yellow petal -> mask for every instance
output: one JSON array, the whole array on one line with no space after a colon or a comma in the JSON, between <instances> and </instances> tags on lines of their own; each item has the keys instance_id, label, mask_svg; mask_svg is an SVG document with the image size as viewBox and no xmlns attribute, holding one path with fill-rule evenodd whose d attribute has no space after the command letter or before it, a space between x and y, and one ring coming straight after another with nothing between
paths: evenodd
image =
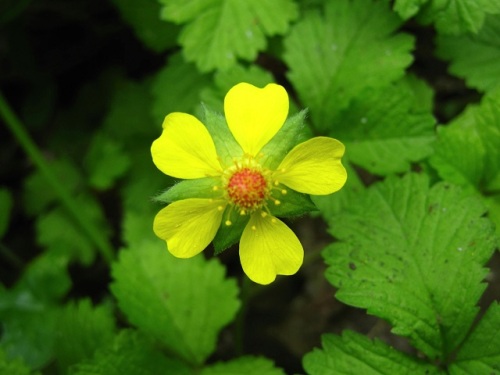
<instances>
[{"instance_id":1,"label":"yellow petal","mask_svg":"<svg viewBox=\"0 0 500 375\"><path fill-rule=\"evenodd\" d=\"M185 179L191 179L219 175L221 172L221 168L213 141L206 127L196 118L190 114L176 112L167 115L163 123L163 131L160 137L153 142L151 150L153 161L157 167L164 173L173 177Z\"/></svg>"},{"instance_id":2,"label":"yellow petal","mask_svg":"<svg viewBox=\"0 0 500 375\"><path fill-rule=\"evenodd\" d=\"M262 217L260 212L256 212L251 217L242 234L239 251L241 264L244 271L251 280L257 283L266 285L274 281L277 274L286 275L291 275L296 273L302 264L303 260L303 249L301 243L291 229L278 219L269 215Z\"/></svg>"},{"instance_id":3,"label":"yellow petal","mask_svg":"<svg viewBox=\"0 0 500 375\"><path fill-rule=\"evenodd\" d=\"M221 200L203 199L194 198L174 202L161 210L156 216L154 220L153 227L155 234L167 242L168 250L175 256L179 258L189 258L196 255L205 249L214 238L221 223L225 202Z\"/></svg>"},{"instance_id":4,"label":"yellow petal","mask_svg":"<svg viewBox=\"0 0 500 375\"><path fill-rule=\"evenodd\" d=\"M270 141L283 125L288 115L289 105L288 96L286 90L281 86L274 84L269 84L263 88L258 88L247 83L240 83L230 89L225 98L224 105L225 116L229 127L233 135L244 151L253 156L257 155L264 145Z\"/></svg>"},{"instance_id":5,"label":"yellow petal","mask_svg":"<svg viewBox=\"0 0 500 375\"><path fill-rule=\"evenodd\" d=\"M345 184L347 177L347 173L341 161L345 148L343 144L336 139L325 137L315 137L296 146L287 154L274 174L274 178L279 182L299 192L316 195L323 195L330 194L339 190Z\"/></svg>"}]
</instances>

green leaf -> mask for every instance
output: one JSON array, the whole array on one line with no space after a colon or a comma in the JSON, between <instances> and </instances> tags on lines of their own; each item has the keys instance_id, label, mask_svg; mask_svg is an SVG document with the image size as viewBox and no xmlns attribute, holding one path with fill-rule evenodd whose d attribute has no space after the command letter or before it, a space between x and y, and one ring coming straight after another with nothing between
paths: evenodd
<instances>
[{"instance_id":1,"label":"green leaf","mask_svg":"<svg viewBox=\"0 0 500 375\"><path fill-rule=\"evenodd\" d=\"M95 256L95 249L93 244L61 206L57 207L52 210L39 216L36 223L37 241L39 244L47 248L55 248L59 250L64 249L68 257L87 265L91 263ZM107 224L103 216L101 208L97 202L90 197L81 195L74 198L79 202L81 208L80 215L84 215L98 227L103 231L107 231Z\"/></svg>"},{"instance_id":2,"label":"green leaf","mask_svg":"<svg viewBox=\"0 0 500 375\"><path fill-rule=\"evenodd\" d=\"M38 214L55 202L57 202L59 198L47 182L45 178L38 170L25 179L23 192L23 196L25 211L28 215L33 216ZM66 159L52 161L50 165L53 172L58 178L61 184L65 185L68 191L73 193L79 189L84 183L83 179L75 165Z\"/></svg>"},{"instance_id":3,"label":"green leaf","mask_svg":"<svg viewBox=\"0 0 500 375\"><path fill-rule=\"evenodd\" d=\"M144 241L141 246L121 252L119 262L113 265L112 273L115 280L110 288L118 300L120 307L130 321L140 329L153 337L182 359L194 364L201 364L214 350L219 330L233 319L239 307L239 302L236 296L238 292L235 282L224 278L225 269L215 260L207 261L200 256L190 259L176 259L168 252L163 241Z\"/></svg>"},{"instance_id":4,"label":"green leaf","mask_svg":"<svg viewBox=\"0 0 500 375\"><path fill-rule=\"evenodd\" d=\"M437 55L441 58L445 59L451 62L449 66L449 71L453 74L465 79L468 86L483 91L489 91L500 84L500 48L500 15L487 17L483 26L477 35L467 34L459 36L454 36L438 35L437 40Z\"/></svg>"},{"instance_id":5,"label":"green leaf","mask_svg":"<svg viewBox=\"0 0 500 375\"><path fill-rule=\"evenodd\" d=\"M172 112L180 112L193 113L200 102L200 92L211 84L208 76L200 74L194 65L186 63L180 55L173 55L169 60L167 65L157 73L157 75L153 78L152 91L153 98L152 111L154 119L157 123L158 129L161 129L161 124L165 116Z\"/></svg>"},{"instance_id":6,"label":"green leaf","mask_svg":"<svg viewBox=\"0 0 500 375\"><path fill-rule=\"evenodd\" d=\"M176 45L176 41L179 32L179 28L173 24L164 22L160 20L159 15L161 7L156 0L111 0L119 10L124 20L132 26L138 38L148 47L155 51L160 52Z\"/></svg>"},{"instance_id":7,"label":"green leaf","mask_svg":"<svg viewBox=\"0 0 500 375\"><path fill-rule=\"evenodd\" d=\"M193 373L183 364L178 361L165 357L150 341L136 332L129 330L123 330L116 338L112 344L106 349L98 351L93 359L84 363L71 368L69 375L122 375L126 374L141 375L193 375Z\"/></svg>"},{"instance_id":8,"label":"green leaf","mask_svg":"<svg viewBox=\"0 0 500 375\"><path fill-rule=\"evenodd\" d=\"M19 359L9 360L6 356L4 352L0 348L0 374L11 375L36 375L40 373L33 373L30 368Z\"/></svg>"},{"instance_id":9,"label":"green leaf","mask_svg":"<svg viewBox=\"0 0 500 375\"><path fill-rule=\"evenodd\" d=\"M7 231L10 219L10 216L13 203L12 197L9 190L5 188L0 188L0 240L4 236Z\"/></svg>"},{"instance_id":10,"label":"green leaf","mask_svg":"<svg viewBox=\"0 0 500 375\"><path fill-rule=\"evenodd\" d=\"M187 61L196 62L199 69L204 72L216 69L225 70L236 64L238 58L250 61L255 59L258 52L264 50L267 44L266 36L280 35L285 33L288 29L289 23L298 17L298 8L292 0L254 0L250 2L229 0L193 0L188 2L180 0L158 0L165 5L161 14L163 19L182 24L187 23L183 28L178 41L183 47L183 53Z\"/></svg>"},{"instance_id":11,"label":"green leaf","mask_svg":"<svg viewBox=\"0 0 500 375\"><path fill-rule=\"evenodd\" d=\"M430 188L428 178L424 175L410 174L401 179L395 177L374 185L341 213L331 218L332 222L339 222L330 233L340 240L325 249L324 256L329 266L325 276L333 285L338 287L337 298L350 305L368 309L369 313L378 316L392 324L394 334L408 336L414 347L430 357L444 360L453 352L465 337L478 311L476 304L485 288L481 282L488 272L483 267L493 253L496 240L492 223L484 216L485 208L476 196L465 195L461 188L445 183L440 183Z\"/></svg>"},{"instance_id":12,"label":"green leaf","mask_svg":"<svg viewBox=\"0 0 500 375\"><path fill-rule=\"evenodd\" d=\"M471 186L478 190L486 193L500 190L500 88L486 95L479 106L473 105L446 127L438 128L438 139L435 145L435 153L430 160L431 165L435 168L443 179L460 185Z\"/></svg>"},{"instance_id":13,"label":"green leaf","mask_svg":"<svg viewBox=\"0 0 500 375\"><path fill-rule=\"evenodd\" d=\"M228 362L219 362L210 366L206 367L201 370L200 375L232 375L236 374L241 375L252 375L256 374L263 375L285 375L283 370L275 367L272 361L265 358L249 356L241 357Z\"/></svg>"},{"instance_id":14,"label":"green leaf","mask_svg":"<svg viewBox=\"0 0 500 375\"><path fill-rule=\"evenodd\" d=\"M457 375L482 374L496 374L500 373L500 335L498 335L498 328L500 325L500 304L497 302L493 302L475 329L460 349L455 360L450 367L450 375Z\"/></svg>"},{"instance_id":15,"label":"green leaf","mask_svg":"<svg viewBox=\"0 0 500 375\"><path fill-rule=\"evenodd\" d=\"M223 222L218 230L214 239L213 240L214 252L216 256L231 246L235 244L239 241L246 226L250 218L250 215L240 215L234 211L233 207L228 206L224 214L223 218ZM231 225L226 225L225 222L228 218L231 222Z\"/></svg>"},{"instance_id":16,"label":"green leaf","mask_svg":"<svg viewBox=\"0 0 500 375\"><path fill-rule=\"evenodd\" d=\"M397 351L379 340L371 340L359 334L349 331L344 331L342 336L332 335L323 335L322 340L323 349L317 349L305 355L303 362L307 375L352 375L356 374L371 375L390 375L401 374L424 375L445 375L445 373L430 365Z\"/></svg>"},{"instance_id":17,"label":"green leaf","mask_svg":"<svg viewBox=\"0 0 500 375\"><path fill-rule=\"evenodd\" d=\"M290 69L288 76L296 89L303 105L310 109L314 127L322 133L329 132L335 124L333 120L340 110L345 109L353 98L357 97L367 88L382 87L404 75L404 69L413 61L410 51L413 47L413 37L395 32L403 21L391 11L385 3L368 0L336 0L327 3L322 11L310 11L305 14L302 20L295 24L285 42L286 51L284 58Z\"/></svg>"},{"instance_id":18,"label":"green leaf","mask_svg":"<svg viewBox=\"0 0 500 375\"><path fill-rule=\"evenodd\" d=\"M439 33L444 34L454 34L452 35L464 34L468 32L477 33L481 28L487 14L496 14L500 13L500 3L496 0L451 0L444 2L440 0L429 0L418 17L425 23L433 22Z\"/></svg>"},{"instance_id":19,"label":"green leaf","mask_svg":"<svg viewBox=\"0 0 500 375\"><path fill-rule=\"evenodd\" d=\"M430 146L434 139L434 130L435 122L430 109L426 106L420 107L420 93L415 92L413 85L417 83L404 80L396 84L390 85L381 89L365 91L361 97L353 100L348 108L337 115L332 123L339 124L333 134L344 142L350 161L374 174L385 175L409 171L412 162L420 161L430 155L434 149ZM423 90L431 91L427 86Z\"/></svg>"},{"instance_id":20,"label":"green leaf","mask_svg":"<svg viewBox=\"0 0 500 375\"><path fill-rule=\"evenodd\" d=\"M94 307L87 298L76 303L70 303L62 310L57 322L57 338L55 342L55 355L57 359L57 364L61 373L65 373L67 368L72 365L85 360L91 359L94 353L101 348L112 343L116 329L113 314L109 305L101 305Z\"/></svg>"},{"instance_id":21,"label":"green leaf","mask_svg":"<svg viewBox=\"0 0 500 375\"><path fill-rule=\"evenodd\" d=\"M130 159L123 149L123 146L115 140L101 133L97 132L93 138L88 151L83 161L88 173L88 181L91 186L100 190L105 190L111 188L116 180L126 172L130 164Z\"/></svg>"},{"instance_id":22,"label":"green leaf","mask_svg":"<svg viewBox=\"0 0 500 375\"><path fill-rule=\"evenodd\" d=\"M421 6L428 2L430 0L395 0L394 3L393 8L403 19L407 19L417 14Z\"/></svg>"}]
</instances>

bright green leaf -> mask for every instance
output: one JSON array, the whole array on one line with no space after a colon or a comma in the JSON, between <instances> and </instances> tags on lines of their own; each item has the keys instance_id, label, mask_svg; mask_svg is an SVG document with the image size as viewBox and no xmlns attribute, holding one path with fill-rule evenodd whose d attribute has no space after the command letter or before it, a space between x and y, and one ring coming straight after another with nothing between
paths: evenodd
<instances>
[{"instance_id":1,"label":"bright green leaf","mask_svg":"<svg viewBox=\"0 0 500 375\"><path fill-rule=\"evenodd\" d=\"M434 129L435 121L430 110L425 107L420 109L420 98L409 83L405 80L378 90L368 90L358 99L354 99L346 110L340 112L333 122L338 127L331 133L346 145L346 151L351 161L374 174L385 175L409 171L411 163L419 161L430 155L434 149L430 146L434 139Z\"/></svg>"},{"instance_id":2,"label":"bright green leaf","mask_svg":"<svg viewBox=\"0 0 500 375\"><path fill-rule=\"evenodd\" d=\"M10 215L13 203L11 193L5 188L0 188L0 240L7 231L10 219Z\"/></svg>"},{"instance_id":3,"label":"bright green leaf","mask_svg":"<svg viewBox=\"0 0 500 375\"><path fill-rule=\"evenodd\" d=\"M379 340L371 340L359 334L345 330L342 336L332 335L323 335L322 340L323 349L316 349L306 355L303 360L304 367L308 375L352 375L356 374L371 375L393 375L400 374L423 375L446 375L435 367L397 351Z\"/></svg>"},{"instance_id":4,"label":"bright green leaf","mask_svg":"<svg viewBox=\"0 0 500 375\"><path fill-rule=\"evenodd\" d=\"M241 357L228 362L219 362L202 369L199 375L253 375L257 374L262 375L285 375L285 373L280 369L274 366L273 362L265 358L247 356L245 357Z\"/></svg>"},{"instance_id":5,"label":"bright green leaf","mask_svg":"<svg viewBox=\"0 0 500 375\"><path fill-rule=\"evenodd\" d=\"M484 216L485 208L476 196L465 195L460 188L442 182L430 188L428 178L424 175L410 174L401 179L393 177L374 185L338 215L332 216L331 221L343 224L334 226L330 233L340 241L326 248L323 254L329 266L326 275L329 281L338 288L337 298L350 305L367 309L369 313L380 317L392 324L394 333L408 337L414 346L431 358L447 359L465 337L478 311L476 304L486 286L481 283L487 272L483 267L493 253L496 240L492 223Z\"/></svg>"},{"instance_id":6,"label":"bright green leaf","mask_svg":"<svg viewBox=\"0 0 500 375\"><path fill-rule=\"evenodd\" d=\"M446 127L438 128L438 140L435 145L435 153L429 161L443 179L460 185L471 186L482 192L500 191L500 88L484 97L479 106L473 105Z\"/></svg>"},{"instance_id":7,"label":"bright green leaf","mask_svg":"<svg viewBox=\"0 0 500 375\"><path fill-rule=\"evenodd\" d=\"M237 297L238 290L233 280L227 280L224 276L225 270L216 260L206 261L201 255L191 259L175 259L167 250L163 241L144 241L141 245L129 250L122 251L119 262L114 264L112 273L115 280L111 288L118 301L120 307L130 322L159 341L172 352L193 364L200 364L214 351L219 330L233 319L239 306Z\"/></svg>"},{"instance_id":8,"label":"bright green leaf","mask_svg":"<svg viewBox=\"0 0 500 375\"><path fill-rule=\"evenodd\" d=\"M451 36L439 35L437 39L438 48L437 53L439 57L450 61L449 71L454 74L465 79L468 86L483 91L489 91L500 84L500 15L487 17L483 26L477 35L468 34L459 36Z\"/></svg>"},{"instance_id":9,"label":"bright green leaf","mask_svg":"<svg viewBox=\"0 0 500 375\"><path fill-rule=\"evenodd\" d=\"M493 302L477 326L460 349L454 361L450 367L450 375L457 375L482 374L496 374L500 373L500 335L498 335L498 329L500 326L500 304L497 302Z\"/></svg>"},{"instance_id":10,"label":"bright green leaf","mask_svg":"<svg viewBox=\"0 0 500 375\"><path fill-rule=\"evenodd\" d=\"M178 361L165 357L149 340L133 331L126 330L121 332L110 346L103 350L98 351L93 359L84 363L71 368L69 375L167 375L193 375L193 373L183 364Z\"/></svg>"},{"instance_id":11,"label":"bright green leaf","mask_svg":"<svg viewBox=\"0 0 500 375\"><path fill-rule=\"evenodd\" d=\"M446 1L438 0L430 0L422 9L422 13L419 15L421 20L426 23L433 22L439 33L444 34L454 34L452 35L464 34L468 32L476 33L481 29L486 15L500 13L500 3L496 0L450 0ZM400 2L406 0L399 0Z\"/></svg>"},{"instance_id":12,"label":"bright green leaf","mask_svg":"<svg viewBox=\"0 0 500 375\"><path fill-rule=\"evenodd\" d=\"M89 300L85 299L75 303L71 303L65 306L61 312L57 322L57 338L55 342L55 354L58 366L63 374L70 365L72 365L82 361L91 359L95 351L100 349L105 346L109 345L113 341L115 333L115 324L113 314L110 306L104 305L93 307Z\"/></svg>"},{"instance_id":13,"label":"bright green leaf","mask_svg":"<svg viewBox=\"0 0 500 375\"><path fill-rule=\"evenodd\" d=\"M361 94L365 89L382 87L404 75L404 69L413 61L410 51L413 47L413 38L408 35L395 32L403 21L391 11L385 3L368 0L337 0L327 2L323 11L309 11L292 29L290 34L285 40L286 52L284 58L290 69L288 76L296 89L303 105L310 109L314 127L321 132L328 132L337 125L332 121L339 112L347 107L351 100Z\"/></svg>"},{"instance_id":14,"label":"bright green leaf","mask_svg":"<svg viewBox=\"0 0 500 375\"><path fill-rule=\"evenodd\" d=\"M417 14L421 6L430 0L395 0L394 3L393 8L403 19L407 19Z\"/></svg>"},{"instance_id":15,"label":"bright green leaf","mask_svg":"<svg viewBox=\"0 0 500 375\"><path fill-rule=\"evenodd\" d=\"M188 23L183 27L178 41L183 47L183 53L188 61L195 62L200 70L204 72L216 69L225 70L236 64L238 58L250 61L255 59L258 52L264 50L267 44L266 36L280 35L286 32L291 21L295 20L298 15L298 8L292 0L254 0L250 1L228 0L193 0L188 2L180 0L159 0L164 6L162 13L163 19L179 23Z\"/></svg>"},{"instance_id":16,"label":"bright green leaf","mask_svg":"<svg viewBox=\"0 0 500 375\"><path fill-rule=\"evenodd\" d=\"M159 16L161 7L156 0L111 0L119 10L123 18L133 27L136 34L146 46L158 52L164 51L167 48L175 46L179 31L178 27L172 24L161 21Z\"/></svg>"}]
</instances>

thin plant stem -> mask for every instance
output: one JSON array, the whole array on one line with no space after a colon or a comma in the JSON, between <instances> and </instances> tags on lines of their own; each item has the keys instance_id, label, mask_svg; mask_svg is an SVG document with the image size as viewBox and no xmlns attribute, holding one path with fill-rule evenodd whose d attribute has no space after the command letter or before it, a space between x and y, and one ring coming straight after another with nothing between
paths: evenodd
<instances>
[{"instance_id":1,"label":"thin plant stem","mask_svg":"<svg viewBox=\"0 0 500 375\"><path fill-rule=\"evenodd\" d=\"M0 116L24 150L42 174L55 193L63 206L67 211L75 222L85 234L94 244L105 260L109 263L113 260L113 250L110 244L97 227L87 220L85 215L81 215L79 206L65 186L60 183L38 148L29 135L22 123L11 109L1 93L0 94Z\"/></svg>"}]
</instances>

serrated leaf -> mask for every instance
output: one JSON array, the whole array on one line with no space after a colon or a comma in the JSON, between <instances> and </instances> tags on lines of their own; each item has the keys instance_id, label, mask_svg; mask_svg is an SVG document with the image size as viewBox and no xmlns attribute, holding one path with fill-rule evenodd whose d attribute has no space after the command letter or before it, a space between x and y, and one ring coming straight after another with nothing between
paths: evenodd
<instances>
[{"instance_id":1,"label":"serrated leaf","mask_svg":"<svg viewBox=\"0 0 500 375\"><path fill-rule=\"evenodd\" d=\"M393 8L403 19L407 19L417 14L421 6L430 0L395 0L394 3Z\"/></svg>"},{"instance_id":2,"label":"serrated leaf","mask_svg":"<svg viewBox=\"0 0 500 375\"><path fill-rule=\"evenodd\" d=\"M7 230L9 224L11 211L13 203L12 197L9 190L5 188L0 188L0 239L3 237Z\"/></svg>"},{"instance_id":3,"label":"serrated leaf","mask_svg":"<svg viewBox=\"0 0 500 375\"><path fill-rule=\"evenodd\" d=\"M482 374L496 374L500 373L500 335L498 335L498 327L500 327L500 304L497 302L493 302L477 326L460 349L455 360L450 367L450 375L457 375Z\"/></svg>"},{"instance_id":4,"label":"serrated leaf","mask_svg":"<svg viewBox=\"0 0 500 375\"><path fill-rule=\"evenodd\" d=\"M481 282L487 274L483 266L492 255L496 241L492 223L484 217L485 209L480 200L475 196L466 195L460 188L442 182L430 188L426 175L409 174L402 179L392 178L371 187L345 210L331 219L342 224L334 227L331 233L341 241L325 248L324 256L329 266L325 276L331 283L339 288L336 298L348 304L367 309L369 313L385 319L392 324L394 333L408 337L414 346L431 358L446 359L465 337L478 311L476 304L485 288Z\"/></svg>"},{"instance_id":5,"label":"serrated leaf","mask_svg":"<svg viewBox=\"0 0 500 375\"><path fill-rule=\"evenodd\" d=\"M161 129L161 125L165 116L172 112L180 112L193 113L200 102L200 92L210 85L210 78L206 75L200 74L193 64L186 63L180 55L174 55L169 60L167 65L157 73L153 79L152 90L153 99L152 112L154 119L157 123L158 129Z\"/></svg>"},{"instance_id":6,"label":"serrated leaf","mask_svg":"<svg viewBox=\"0 0 500 375\"><path fill-rule=\"evenodd\" d=\"M91 359L95 352L105 346L109 345L113 341L116 329L113 314L110 306L105 305L101 305L94 307L87 298L76 303L71 303L65 306L61 312L57 322L57 338L55 342L55 356L61 373L65 373L67 368L72 365L82 361Z\"/></svg>"},{"instance_id":7,"label":"serrated leaf","mask_svg":"<svg viewBox=\"0 0 500 375\"><path fill-rule=\"evenodd\" d=\"M175 47L179 31L179 27L169 23L161 21L159 17L161 7L156 0L111 0L119 10L122 16L133 28L138 38L148 47L155 51L160 52L170 47Z\"/></svg>"},{"instance_id":8,"label":"serrated leaf","mask_svg":"<svg viewBox=\"0 0 500 375\"><path fill-rule=\"evenodd\" d=\"M133 331L125 330L120 333L109 347L103 350L98 351L93 359L82 364L77 365L70 370L69 375L122 375L126 374L141 375L191 375L193 374L185 365L178 361L164 356L149 340Z\"/></svg>"},{"instance_id":9,"label":"serrated leaf","mask_svg":"<svg viewBox=\"0 0 500 375\"><path fill-rule=\"evenodd\" d=\"M114 264L112 271L114 281L111 288L118 301L120 307L131 323L150 335L182 359L194 364L201 364L214 350L219 330L233 319L240 304L236 297L238 290L234 281L224 278L224 268L215 260L207 261L200 256L188 260L174 258L167 250L163 241L144 241L141 246L121 252L119 263Z\"/></svg>"},{"instance_id":10,"label":"serrated leaf","mask_svg":"<svg viewBox=\"0 0 500 375\"><path fill-rule=\"evenodd\" d=\"M454 74L465 79L468 86L483 91L489 91L500 84L500 39L500 15L487 17L483 26L476 35L470 34L455 36L438 35L437 40L437 55L442 58L450 61L449 71Z\"/></svg>"},{"instance_id":11,"label":"serrated leaf","mask_svg":"<svg viewBox=\"0 0 500 375\"><path fill-rule=\"evenodd\" d=\"M439 33L457 35L469 32L476 33L481 29L486 15L500 13L500 3L496 0L451 0L444 2L440 0L431 0L422 8L422 12L419 16L422 21L426 23L433 22Z\"/></svg>"},{"instance_id":12,"label":"serrated leaf","mask_svg":"<svg viewBox=\"0 0 500 375\"><path fill-rule=\"evenodd\" d=\"M292 0L254 0L250 2L236 0L195 0L187 2L180 0L159 0L164 6L161 14L163 19L179 23L187 23L182 30L178 41L183 47L183 53L188 61L196 62L199 70L204 72L216 69L225 70L236 64L238 58L250 61L255 59L258 52L266 48L266 36L280 35L286 32L291 21L295 20L298 15L298 8Z\"/></svg>"},{"instance_id":13,"label":"serrated leaf","mask_svg":"<svg viewBox=\"0 0 500 375\"><path fill-rule=\"evenodd\" d=\"M91 187L101 190L106 190L113 186L115 180L124 175L130 164L130 158L124 151L123 146L115 140L101 133L95 133L83 162L88 172L88 181Z\"/></svg>"},{"instance_id":14,"label":"serrated leaf","mask_svg":"<svg viewBox=\"0 0 500 375\"><path fill-rule=\"evenodd\" d=\"M317 349L305 355L303 362L307 375L353 375L357 374L370 375L390 375L401 374L424 375L445 375L445 373L430 365L397 351L379 340L371 340L359 334L349 331L344 331L342 336L332 335L322 335L322 349Z\"/></svg>"},{"instance_id":15,"label":"serrated leaf","mask_svg":"<svg viewBox=\"0 0 500 375\"><path fill-rule=\"evenodd\" d=\"M482 192L496 191L500 189L500 90L495 90L483 98L480 106L472 105L462 114L446 127L438 128L438 137L435 147L435 152L429 161L443 179L460 185L471 186Z\"/></svg>"},{"instance_id":16,"label":"serrated leaf","mask_svg":"<svg viewBox=\"0 0 500 375\"><path fill-rule=\"evenodd\" d=\"M241 375L252 375L256 374L263 375L285 375L284 371L274 366L273 362L266 358L249 356L241 357L228 362L219 362L201 369L200 375L232 375L236 374Z\"/></svg>"},{"instance_id":17,"label":"serrated leaf","mask_svg":"<svg viewBox=\"0 0 500 375\"><path fill-rule=\"evenodd\" d=\"M430 110L425 105L423 109L419 107L420 99L409 82L403 80L396 84L390 85L382 89L365 91L361 97L353 100L347 109L339 113L332 122L338 125L332 133L345 144L350 161L374 174L385 175L409 171L412 162L416 162L425 158L431 154L433 150L431 143L435 140L434 131L435 121Z\"/></svg>"},{"instance_id":18,"label":"serrated leaf","mask_svg":"<svg viewBox=\"0 0 500 375\"><path fill-rule=\"evenodd\" d=\"M40 372L33 373L30 368L19 359L9 360L6 356L4 352L0 349L0 374L11 375L36 375Z\"/></svg>"},{"instance_id":19,"label":"serrated leaf","mask_svg":"<svg viewBox=\"0 0 500 375\"><path fill-rule=\"evenodd\" d=\"M396 31L403 21L391 11L385 3L368 0L339 0L326 3L323 12L310 11L305 14L302 20L295 24L285 42L286 51L284 57L290 69L288 76L294 85L304 106L310 109L314 127L321 132L329 132L334 125L333 120L339 111L347 107L351 100L359 95L367 88L382 87L404 75L404 69L413 61L410 51L413 47L413 37Z\"/></svg>"}]
</instances>

